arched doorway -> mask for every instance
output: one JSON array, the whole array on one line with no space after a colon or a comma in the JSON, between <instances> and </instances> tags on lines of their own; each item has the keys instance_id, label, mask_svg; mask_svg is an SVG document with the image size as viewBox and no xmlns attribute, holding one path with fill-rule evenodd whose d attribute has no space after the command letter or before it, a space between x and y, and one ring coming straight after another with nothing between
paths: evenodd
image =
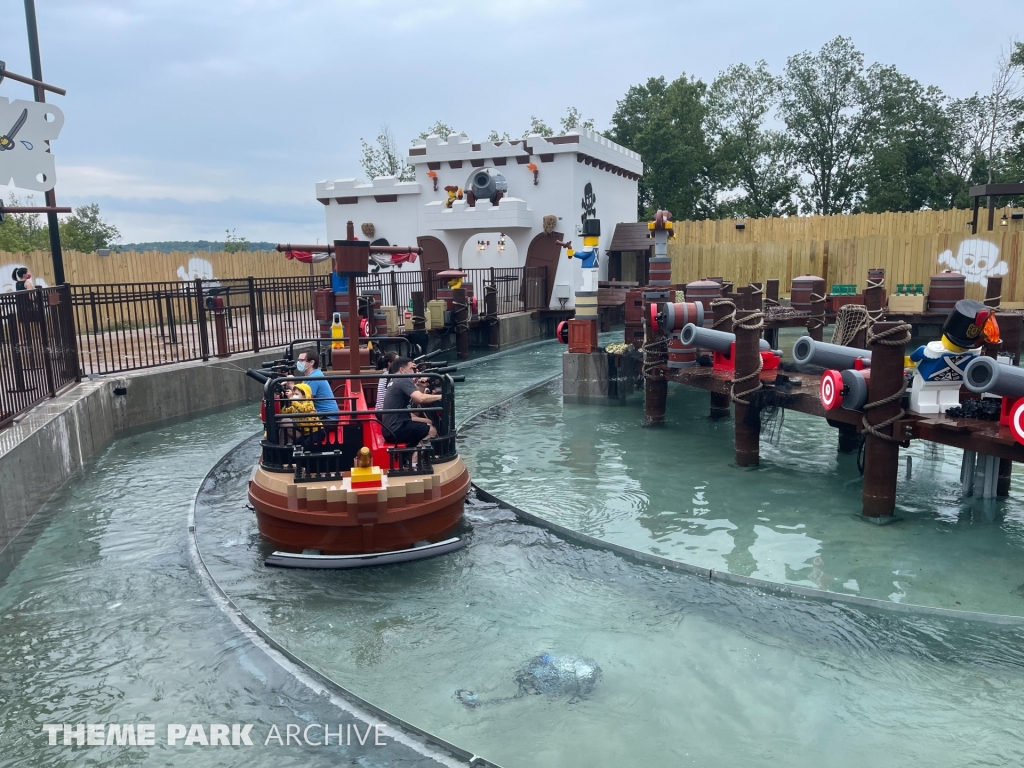
<instances>
[{"instance_id":1,"label":"arched doorway","mask_svg":"<svg viewBox=\"0 0 1024 768\"><path fill-rule=\"evenodd\" d=\"M558 242L564 236L559 232L553 232L549 234L539 234L530 242L525 263L525 268L543 268L546 273L543 289L539 284L535 277L532 282L528 276L524 282L524 298L527 307L537 303L544 309L549 308L557 270L558 262L562 249ZM531 295L535 290L538 295Z\"/></svg>"},{"instance_id":2,"label":"arched doorway","mask_svg":"<svg viewBox=\"0 0 1024 768\"><path fill-rule=\"evenodd\" d=\"M424 301L435 299L435 286L431 284L427 277L428 270L441 271L449 269L449 258L447 248L441 240L432 236L419 236L417 240L417 245L423 249L421 256L421 269L423 278Z\"/></svg>"}]
</instances>

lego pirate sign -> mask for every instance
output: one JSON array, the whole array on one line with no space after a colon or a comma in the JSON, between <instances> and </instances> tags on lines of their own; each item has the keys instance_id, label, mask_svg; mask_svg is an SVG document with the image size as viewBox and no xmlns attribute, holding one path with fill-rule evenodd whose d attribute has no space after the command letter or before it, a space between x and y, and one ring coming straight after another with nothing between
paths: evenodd
<instances>
[{"instance_id":1,"label":"lego pirate sign","mask_svg":"<svg viewBox=\"0 0 1024 768\"><path fill-rule=\"evenodd\" d=\"M4 186L12 182L17 188L45 192L51 190L55 184L55 161L47 142L58 137L64 122L63 112L52 104L18 100L11 102L0 96L0 185Z\"/></svg>"}]
</instances>

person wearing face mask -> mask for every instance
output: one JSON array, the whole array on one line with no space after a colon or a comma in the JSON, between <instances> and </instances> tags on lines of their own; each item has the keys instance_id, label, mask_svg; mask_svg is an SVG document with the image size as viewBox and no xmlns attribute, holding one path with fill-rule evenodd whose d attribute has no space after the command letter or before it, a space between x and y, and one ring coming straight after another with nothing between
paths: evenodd
<instances>
[{"instance_id":1,"label":"person wearing face mask","mask_svg":"<svg viewBox=\"0 0 1024 768\"><path fill-rule=\"evenodd\" d=\"M316 353L307 351L299 354L296 364L296 371L298 376L303 376L315 377L305 383L309 385L314 401L314 407L317 412L330 412L340 410L329 383L324 376L323 372L319 369L319 361Z\"/></svg>"}]
</instances>

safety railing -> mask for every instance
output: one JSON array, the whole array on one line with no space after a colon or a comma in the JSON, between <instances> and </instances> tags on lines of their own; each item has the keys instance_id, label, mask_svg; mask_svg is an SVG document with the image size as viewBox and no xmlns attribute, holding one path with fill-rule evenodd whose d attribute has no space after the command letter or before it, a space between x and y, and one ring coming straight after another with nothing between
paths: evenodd
<instances>
[{"instance_id":1,"label":"safety railing","mask_svg":"<svg viewBox=\"0 0 1024 768\"><path fill-rule=\"evenodd\" d=\"M80 377L70 288L66 285L54 288L39 288L0 295L0 428L8 425L19 415L77 381Z\"/></svg>"},{"instance_id":2,"label":"safety railing","mask_svg":"<svg viewBox=\"0 0 1024 768\"><path fill-rule=\"evenodd\" d=\"M466 275L463 281L463 286L471 285L473 294L477 299L478 312L483 313L485 308L483 303L487 287L494 287L496 294L497 315L502 315L547 308L547 270L542 267L522 267L520 268L471 268L462 270ZM436 298L439 290L448 288L448 278L439 277L437 271L429 270L426 280L430 288L427 299Z\"/></svg>"},{"instance_id":3,"label":"safety railing","mask_svg":"<svg viewBox=\"0 0 1024 768\"><path fill-rule=\"evenodd\" d=\"M138 369L284 345L296 337L315 336L319 331L313 312L312 291L329 286L329 275L315 276L155 282L127 284L76 285L70 287L81 367L85 373L106 374Z\"/></svg>"}]
</instances>

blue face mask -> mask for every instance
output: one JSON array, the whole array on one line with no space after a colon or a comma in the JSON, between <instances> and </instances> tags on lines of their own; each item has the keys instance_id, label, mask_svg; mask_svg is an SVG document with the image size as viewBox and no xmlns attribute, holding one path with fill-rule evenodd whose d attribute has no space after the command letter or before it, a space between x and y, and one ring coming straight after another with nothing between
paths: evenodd
<instances>
[{"instance_id":1,"label":"blue face mask","mask_svg":"<svg viewBox=\"0 0 1024 768\"><path fill-rule=\"evenodd\" d=\"M304 373L307 368L307 361L303 360L296 361L296 370L300 373Z\"/></svg>"}]
</instances>

